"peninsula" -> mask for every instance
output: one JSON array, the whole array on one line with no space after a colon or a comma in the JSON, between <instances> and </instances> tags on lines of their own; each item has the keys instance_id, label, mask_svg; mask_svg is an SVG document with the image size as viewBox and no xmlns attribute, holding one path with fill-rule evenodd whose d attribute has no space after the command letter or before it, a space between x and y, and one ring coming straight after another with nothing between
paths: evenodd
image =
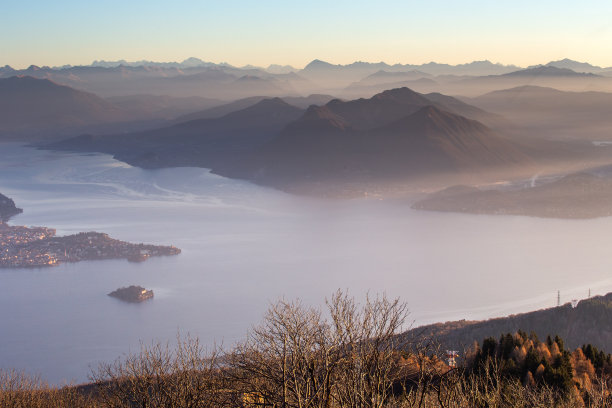
<instances>
[{"instance_id":1,"label":"peninsula","mask_svg":"<svg viewBox=\"0 0 612 408\"><path fill-rule=\"evenodd\" d=\"M433 194L413 204L412 208L421 210L478 214L505 215L518 215L548 218L575 219L587 219L601 217L608 217L612 215L612 178L609 167L593 169L594 173L584 172L568 174L554 181L531 187L525 187L518 189L494 189L486 190L468 186L454 186Z\"/></svg>"},{"instance_id":2,"label":"peninsula","mask_svg":"<svg viewBox=\"0 0 612 408\"><path fill-rule=\"evenodd\" d=\"M0 268L54 266L64 262L75 262L87 260L115 259L140 260L145 260L152 256L178 255L182 250L173 246L162 246L143 244L135 244L111 238L107 234L96 232L86 232L60 237L56 236L56 230L44 227L13 226L6 224L3 219L0 223Z\"/></svg>"}]
</instances>

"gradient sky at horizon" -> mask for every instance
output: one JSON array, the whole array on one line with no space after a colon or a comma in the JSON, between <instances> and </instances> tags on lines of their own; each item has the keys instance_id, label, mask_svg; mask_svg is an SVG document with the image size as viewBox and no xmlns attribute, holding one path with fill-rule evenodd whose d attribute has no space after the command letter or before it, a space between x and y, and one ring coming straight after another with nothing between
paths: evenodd
<instances>
[{"instance_id":1,"label":"gradient sky at horizon","mask_svg":"<svg viewBox=\"0 0 612 408\"><path fill-rule=\"evenodd\" d=\"M612 66L612 2L596 0L580 2L559 0L515 1L468 0L458 1L439 0L321 1L232 0L218 1L199 0L145 1L108 0L97 2L85 2L81 0L33 0L26 2L4 2L0 12L0 64L23 68L33 64L43 66L86 65L95 60L126 60L181 61L191 56L212 62L226 62L236 66L251 65L288 64L300 68L315 59L344 64L358 61L419 64L432 61L454 64L486 59L496 62L526 66L564 58L569 58L607 67Z\"/></svg>"}]
</instances>

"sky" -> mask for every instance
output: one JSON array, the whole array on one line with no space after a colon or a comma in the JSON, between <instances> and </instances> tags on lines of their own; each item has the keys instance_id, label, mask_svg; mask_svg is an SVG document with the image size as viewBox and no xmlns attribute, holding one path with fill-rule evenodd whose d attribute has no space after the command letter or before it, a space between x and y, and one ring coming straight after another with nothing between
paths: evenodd
<instances>
[{"instance_id":1,"label":"sky","mask_svg":"<svg viewBox=\"0 0 612 408\"><path fill-rule=\"evenodd\" d=\"M518 0L405 0L401 1L319 0L175 0L171 1L109 0L98 1L68 0L30 0L26 1L4 1L0 8L0 64L22 69L32 64L42 66L85 65L97 60L124 60L181 61L191 56L215 63L226 62L236 66L280 64L301 68L314 59L343 64L359 61L418 64L432 61L455 64L487 59L495 62L525 66L566 58L612 67L612 1Z\"/></svg>"}]
</instances>

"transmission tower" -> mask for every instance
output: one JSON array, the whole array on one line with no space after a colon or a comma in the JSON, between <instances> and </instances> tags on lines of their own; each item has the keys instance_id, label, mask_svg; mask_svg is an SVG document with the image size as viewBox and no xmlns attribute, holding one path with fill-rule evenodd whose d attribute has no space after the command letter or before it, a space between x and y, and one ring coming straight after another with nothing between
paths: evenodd
<instances>
[{"instance_id":1,"label":"transmission tower","mask_svg":"<svg viewBox=\"0 0 612 408\"><path fill-rule=\"evenodd\" d=\"M450 368L456 368L457 364L455 359L459 356L459 352L454 350L446 350L447 363Z\"/></svg>"}]
</instances>

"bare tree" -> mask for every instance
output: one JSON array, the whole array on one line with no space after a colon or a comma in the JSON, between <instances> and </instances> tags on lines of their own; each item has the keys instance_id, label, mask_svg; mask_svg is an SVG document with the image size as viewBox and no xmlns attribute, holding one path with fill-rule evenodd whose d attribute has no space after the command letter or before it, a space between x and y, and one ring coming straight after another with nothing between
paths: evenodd
<instances>
[{"instance_id":1,"label":"bare tree","mask_svg":"<svg viewBox=\"0 0 612 408\"><path fill-rule=\"evenodd\" d=\"M337 391L335 395L340 406L357 408L366 407L383 407L392 394L393 386L400 378L401 371L398 365L398 351L401 345L398 334L407 317L407 306L398 299L390 300L384 295L372 299L369 295L361 308L353 298L338 290L327 303L332 320L334 339L342 353L342 359L337 375Z\"/></svg>"},{"instance_id":2,"label":"bare tree","mask_svg":"<svg viewBox=\"0 0 612 408\"><path fill-rule=\"evenodd\" d=\"M338 350L332 339L329 325L322 318L319 310L304 306L299 302L291 302L280 301L270 307L261 325L254 328L249 334L246 342L240 344L232 354L230 362L234 379L252 403L282 407L292 407L305 408L330 406L334 372L338 362Z\"/></svg>"},{"instance_id":3,"label":"bare tree","mask_svg":"<svg viewBox=\"0 0 612 408\"><path fill-rule=\"evenodd\" d=\"M108 408L134 407L152 408L173 407L195 408L213 406L221 406L230 395L225 388L222 372L217 368L217 358L218 352L216 348L210 353L206 353L198 340L188 336L182 339L179 335L176 348L172 350L168 344L155 343L149 346L141 345L140 353L129 355L112 363L102 363L91 373L91 380L96 384L97 398Z\"/></svg>"},{"instance_id":4,"label":"bare tree","mask_svg":"<svg viewBox=\"0 0 612 408\"><path fill-rule=\"evenodd\" d=\"M92 401L84 395L78 392L75 386L51 387L37 377L32 377L15 370L4 370L0 369L0 407L7 408L82 408L94 406Z\"/></svg>"}]
</instances>

